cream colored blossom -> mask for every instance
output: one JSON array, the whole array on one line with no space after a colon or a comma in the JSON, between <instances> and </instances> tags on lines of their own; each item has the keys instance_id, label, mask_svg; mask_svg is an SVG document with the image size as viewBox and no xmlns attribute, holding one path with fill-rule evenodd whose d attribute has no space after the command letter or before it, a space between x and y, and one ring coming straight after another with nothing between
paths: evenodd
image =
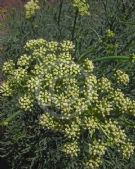
<instances>
[{"instance_id":1,"label":"cream colored blossom","mask_svg":"<svg viewBox=\"0 0 135 169\"><path fill-rule=\"evenodd\" d=\"M38 0L31 0L27 2L24 7L25 7L26 17L28 19L29 19L34 16L36 12L40 9L40 5L39 7L38 2L39 4Z\"/></svg>"},{"instance_id":2,"label":"cream colored blossom","mask_svg":"<svg viewBox=\"0 0 135 169\"><path fill-rule=\"evenodd\" d=\"M13 61L14 60L10 60L6 62L5 62L3 66L3 69L2 69L4 73L8 74L12 74L12 72L14 69L15 65Z\"/></svg>"},{"instance_id":3,"label":"cream colored blossom","mask_svg":"<svg viewBox=\"0 0 135 169\"><path fill-rule=\"evenodd\" d=\"M77 8L80 14L80 15L84 16L85 15L90 15L89 8L89 4L85 1L87 0L72 0L72 3L75 8Z\"/></svg>"},{"instance_id":4,"label":"cream colored blossom","mask_svg":"<svg viewBox=\"0 0 135 169\"><path fill-rule=\"evenodd\" d=\"M62 149L63 152L67 155L72 156L70 157L78 156L78 154L80 151L78 144L75 140L74 142L65 143L65 144Z\"/></svg>"},{"instance_id":5,"label":"cream colored blossom","mask_svg":"<svg viewBox=\"0 0 135 169\"><path fill-rule=\"evenodd\" d=\"M127 74L120 70L117 70L115 74L116 80L119 84L122 84L127 85L129 82L129 76Z\"/></svg>"},{"instance_id":6,"label":"cream colored blossom","mask_svg":"<svg viewBox=\"0 0 135 169\"><path fill-rule=\"evenodd\" d=\"M19 98L19 104L20 108L26 111L32 111L33 103L33 99L29 96L25 95Z\"/></svg>"}]
</instances>

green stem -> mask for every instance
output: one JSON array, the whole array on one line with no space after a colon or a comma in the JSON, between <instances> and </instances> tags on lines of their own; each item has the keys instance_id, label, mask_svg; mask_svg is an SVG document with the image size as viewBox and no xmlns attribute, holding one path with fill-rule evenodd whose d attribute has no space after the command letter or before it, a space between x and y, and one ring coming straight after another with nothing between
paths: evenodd
<instances>
[{"instance_id":1,"label":"green stem","mask_svg":"<svg viewBox=\"0 0 135 169\"><path fill-rule=\"evenodd\" d=\"M63 0L61 0L60 3L59 11L58 18L58 26L60 26L61 15L62 11L63 4Z\"/></svg>"},{"instance_id":2,"label":"green stem","mask_svg":"<svg viewBox=\"0 0 135 169\"><path fill-rule=\"evenodd\" d=\"M75 32L77 19L78 15L78 9L76 9L74 21L73 25L72 36L71 40L73 41L74 39Z\"/></svg>"},{"instance_id":3,"label":"green stem","mask_svg":"<svg viewBox=\"0 0 135 169\"><path fill-rule=\"evenodd\" d=\"M127 56L106 56L102 57L99 57L95 59L93 59L94 62L103 61L116 60L126 60L130 61L135 60L134 58ZM90 51L85 52L87 53L82 54L79 58L79 60L80 60L88 55Z\"/></svg>"},{"instance_id":4,"label":"green stem","mask_svg":"<svg viewBox=\"0 0 135 169\"><path fill-rule=\"evenodd\" d=\"M115 60L130 60L131 58L127 56L107 56L103 57L97 58L93 60L94 62L101 61Z\"/></svg>"},{"instance_id":5,"label":"green stem","mask_svg":"<svg viewBox=\"0 0 135 169\"><path fill-rule=\"evenodd\" d=\"M126 24L135 25L135 22L128 22L120 20L119 22L122 23Z\"/></svg>"}]
</instances>

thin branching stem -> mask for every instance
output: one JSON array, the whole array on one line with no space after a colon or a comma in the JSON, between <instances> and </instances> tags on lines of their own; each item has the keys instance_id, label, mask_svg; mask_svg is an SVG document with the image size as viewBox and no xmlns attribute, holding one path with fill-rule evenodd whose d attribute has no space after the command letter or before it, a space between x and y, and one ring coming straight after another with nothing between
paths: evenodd
<instances>
[{"instance_id":1,"label":"thin branching stem","mask_svg":"<svg viewBox=\"0 0 135 169\"><path fill-rule=\"evenodd\" d=\"M128 56L107 56L103 57L97 58L92 61L96 62L99 61L103 61L116 60L123 60L121 61L128 60L132 59Z\"/></svg>"},{"instance_id":2,"label":"thin branching stem","mask_svg":"<svg viewBox=\"0 0 135 169\"><path fill-rule=\"evenodd\" d=\"M74 21L73 26L72 32L72 36L71 40L73 41L74 39L76 26L78 15L78 9L76 9Z\"/></svg>"},{"instance_id":3,"label":"thin branching stem","mask_svg":"<svg viewBox=\"0 0 135 169\"><path fill-rule=\"evenodd\" d=\"M60 0L59 12L58 17L58 26L60 26L61 16L63 4L63 0Z\"/></svg>"}]
</instances>

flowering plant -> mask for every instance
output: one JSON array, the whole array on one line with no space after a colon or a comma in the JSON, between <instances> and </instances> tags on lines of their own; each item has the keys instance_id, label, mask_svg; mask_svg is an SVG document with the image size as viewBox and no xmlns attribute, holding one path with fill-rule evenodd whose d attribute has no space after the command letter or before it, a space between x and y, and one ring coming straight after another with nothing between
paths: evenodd
<instances>
[{"instance_id":1,"label":"flowering plant","mask_svg":"<svg viewBox=\"0 0 135 169\"><path fill-rule=\"evenodd\" d=\"M40 1L38 0L30 0L25 4L24 8L25 7L26 18L29 19L35 15L37 11L39 11L41 7L40 6ZM71 0L71 3L74 8L78 10L76 11L78 11L80 15L85 16L86 14L86 16L90 14L89 9L89 4L85 1L87 0Z\"/></svg>"},{"instance_id":2,"label":"flowering plant","mask_svg":"<svg viewBox=\"0 0 135 169\"><path fill-rule=\"evenodd\" d=\"M55 41L51 41L49 42L43 39L29 40L24 47L26 52L15 63L11 60L4 63L3 68L7 80L0 86L0 91L3 96L12 98L16 97L17 103L15 106L23 112L28 112L30 115L35 112L35 107L39 105L42 112L40 115L38 124L42 129L52 131L57 134L60 133L63 139L61 146L59 148L64 157L68 157L72 160L75 159L79 161L78 164L87 169L88 168L94 169L99 167L108 148L117 148L118 152L122 153L124 158L129 158L134 152L134 146L124 130L125 125L121 125L119 117L126 116L135 116L135 101L125 95L121 89L117 88L115 84L127 85L129 81L128 75L121 70L117 70L114 74L114 82L105 77L97 78L94 74L94 66L92 61L86 58L80 63L76 61L73 56L74 52L74 44L70 41L64 41L59 43Z\"/></svg>"}]
</instances>

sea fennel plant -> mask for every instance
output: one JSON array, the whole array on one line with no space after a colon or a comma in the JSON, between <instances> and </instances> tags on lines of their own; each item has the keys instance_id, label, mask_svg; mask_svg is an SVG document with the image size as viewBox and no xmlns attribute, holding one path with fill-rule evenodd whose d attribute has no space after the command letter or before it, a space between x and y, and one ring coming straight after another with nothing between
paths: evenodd
<instances>
[{"instance_id":1,"label":"sea fennel plant","mask_svg":"<svg viewBox=\"0 0 135 169\"><path fill-rule=\"evenodd\" d=\"M38 11L41 9L41 4L40 0L30 0L25 4L24 8L25 6L25 14L27 15L25 15L27 19L29 19L33 17L36 13ZM90 14L89 9L89 5L86 0L69 0L69 1L74 8L77 9L77 10L81 16L85 16L86 14L86 16ZM61 3L61 5L65 2L62 0Z\"/></svg>"},{"instance_id":2,"label":"sea fennel plant","mask_svg":"<svg viewBox=\"0 0 135 169\"><path fill-rule=\"evenodd\" d=\"M105 77L98 78L95 76L93 71L94 67L92 61L86 58L79 64L74 58L74 44L70 41L64 41L60 42L52 41L49 42L43 39L29 40L25 46L25 54L21 56L15 64L11 59L3 64L3 72L5 73L6 79L0 87L0 91L3 97L8 97L11 99L16 98L17 102L15 106L23 113L29 113L29 115L36 113L38 117L38 124L41 128L41 130L49 130L62 138L59 148L63 159L69 158L69 162L77 161L77 168L93 169L98 168L101 164L105 155L109 148L116 149L124 156L122 157L129 159L134 152L134 146L125 131L126 125L120 123L120 118L126 116L135 117L135 101L125 95L120 88L116 86L127 85L129 81L128 75L120 70L118 70L114 73L113 82ZM43 111L39 115L36 110L37 105Z\"/></svg>"}]
</instances>

